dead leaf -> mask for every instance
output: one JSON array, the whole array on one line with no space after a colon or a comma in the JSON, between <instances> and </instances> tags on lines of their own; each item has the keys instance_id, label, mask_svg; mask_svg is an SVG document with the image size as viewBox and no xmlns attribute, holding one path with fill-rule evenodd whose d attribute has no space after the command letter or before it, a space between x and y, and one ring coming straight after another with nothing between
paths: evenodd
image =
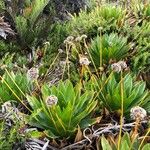
<instances>
[{"instance_id":1,"label":"dead leaf","mask_svg":"<svg viewBox=\"0 0 150 150\"><path fill-rule=\"evenodd\" d=\"M83 138L83 136L80 126L78 126L78 131L75 138L75 142L81 141Z\"/></svg>"}]
</instances>

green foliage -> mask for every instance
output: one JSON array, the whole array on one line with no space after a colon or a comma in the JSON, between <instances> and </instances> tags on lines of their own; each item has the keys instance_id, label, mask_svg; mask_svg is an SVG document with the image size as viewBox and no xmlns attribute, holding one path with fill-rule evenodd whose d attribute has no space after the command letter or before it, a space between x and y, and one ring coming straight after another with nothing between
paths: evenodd
<instances>
[{"instance_id":1,"label":"green foliage","mask_svg":"<svg viewBox=\"0 0 150 150\"><path fill-rule=\"evenodd\" d=\"M150 5L148 1L147 4L140 3L134 4L133 8L134 14L138 19L144 19L149 20L150 14Z\"/></svg>"},{"instance_id":2,"label":"green foliage","mask_svg":"<svg viewBox=\"0 0 150 150\"><path fill-rule=\"evenodd\" d=\"M12 70L14 63L13 65L13 60L14 54L11 54L11 55L8 53L6 53L2 58L0 61L0 65L1 69L0 67L1 72L0 75L3 75L5 71L4 72L4 68L8 67L9 68Z\"/></svg>"},{"instance_id":3,"label":"green foliage","mask_svg":"<svg viewBox=\"0 0 150 150\"><path fill-rule=\"evenodd\" d=\"M28 59L24 56L19 55L21 54L15 53L8 53L4 54L0 61L0 75L3 75L5 72L6 67L9 71L15 71L15 73L18 69L20 71L23 70L25 69L23 67L27 65L28 61L27 63Z\"/></svg>"},{"instance_id":4,"label":"green foliage","mask_svg":"<svg viewBox=\"0 0 150 150\"><path fill-rule=\"evenodd\" d=\"M0 41L0 56L2 57L7 53L9 52L12 53L19 50L19 46L18 48L17 44L13 43L7 43L3 41Z\"/></svg>"},{"instance_id":5,"label":"green foliage","mask_svg":"<svg viewBox=\"0 0 150 150\"><path fill-rule=\"evenodd\" d=\"M133 28L134 38L138 41L135 41L139 44L138 45L139 48L144 47L145 50L149 48L149 37L150 33L149 35L150 31L150 23L146 21L143 21L141 25L142 26L137 25Z\"/></svg>"},{"instance_id":6,"label":"green foliage","mask_svg":"<svg viewBox=\"0 0 150 150\"><path fill-rule=\"evenodd\" d=\"M102 60L103 64L105 64L109 63L109 60L115 60L117 61L126 57L128 53L129 49L129 47L127 43L127 38L122 36L115 33L110 33L112 34L104 34L102 37L98 36L92 41L91 46L89 50L91 56L96 66L99 67L100 63L100 55L102 55Z\"/></svg>"},{"instance_id":7,"label":"green foliage","mask_svg":"<svg viewBox=\"0 0 150 150\"><path fill-rule=\"evenodd\" d=\"M100 139L100 144L94 137L94 142L90 135L86 137L86 133L82 134L80 129L87 129L93 133L95 129L100 131L101 127L105 128L102 124L107 122L112 123L111 121L107 121L101 110L105 108L109 111L110 119L112 114L121 114L126 117L125 124L129 121L129 113L132 107L137 106L143 107L147 112L147 119L150 112L150 92L147 88L150 84L150 44L149 40L150 32L150 5L135 1L133 1L126 7L122 6L127 2L120 2L121 6L118 3L104 4L95 0L67 0L63 1L55 0L14 0L8 3L5 8L4 0L0 0L0 6L1 16L6 15L3 20L1 17L0 30L2 25L8 34L13 29L16 33L13 38L9 37L4 41L0 41L0 56L2 57L0 61L0 106L7 101L19 101L24 104L23 111L19 107L12 109L26 120L21 120L11 119L12 125L7 133L5 129L5 124L1 121L8 115L0 112L0 149L11 149L15 143L22 142L19 130L23 126L23 141L30 138L42 139L45 137L53 139L53 143L62 141L61 148L65 140L65 145L73 143L74 137L76 142L81 141L81 137L92 140L90 147L97 145L97 149L110 150L138 149L139 147L144 150L149 149L150 144L146 144L146 139L141 142L142 137L138 138L133 141L133 135L136 131L131 133L131 138L128 133L122 136L123 133L119 135L121 138L120 146L118 149L118 136L116 136L117 131L113 130L114 137L107 133L107 138L101 135L96 139ZM124 60L129 66L120 73L110 72L109 70L111 62L117 62ZM40 77L34 82L30 81L24 73L26 69L33 67L39 70ZM88 5L85 10L81 10L79 14L70 15L70 20L64 21L69 18L67 9L70 13L75 12L79 12L79 8L83 6L86 2ZM14 53L21 50L22 54L32 54L29 60L26 55L22 56ZM89 58L89 65L80 62L81 58L87 62ZM145 124L142 123L143 130L139 132L140 136L145 130ZM10 115L9 106L4 108ZM101 115L102 121L98 123L99 119L98 115ZM63 81L57 81L61 79L67 79L68 76L69 80ZM27 106L22 102L27 99ZM147 82L137 81L141 78ZM74 39L69 41L70 34ZM30 130L30 126L38 130ZM21 112L26 112L28 108L28 115ZM123 110L121 110L122 106L123 99ZM95 64L93 69L92 63ZM62 52L59 48L63 48ZM130 69L131 73L127 73ZM90 126L94 124L94 128ZM48 144L52 146L50 141ZM59 50L59 53L54 53Z\"/></svg>"},{"instance_id":8,"label":"green foliage","mask_svg":"<svg viewBox=\"0 0 150 150\"><path fill-rule=\"evenodd\" d=\"M149 39L150 27L150 23L145 21L144 20L141 26L135 26L133 30L134 30L134 37L136 40L136 48L135 46L136 51L135 55L132 58L133 68L131 68L135 71L133 72L139 72L137 73L144 71L144 72L149 70L150 68L149 69L150 59L150 50L149 52L150 46Z\"/></svg>"},{"instance_id":9,"label":"green foliage","mask_svg":"<svg viewBox=\"0 0 150 150\"><path fill-rule=\"evenodd\" d=\"M113 29L119 28L124 17L125 13L120 6L116 7L111 5L102 5L102 6L94 8L93 9L92 11L88 13L87 11L80 11L79 16L75 15L70 17L72 17L70 22L68 23L69 33L72 35L79 35L83 34L92 35L96 35L98 27L102 27L106 29L104 30L109 30L115 28Z\"/></svg>"},{"instance_id":10,"label":"green foliage","mask_svg":"<svg viewBox=\"0 0 150 150\"><path fill-rule=\"evenodd\" d=\"M11 150L16 143L17 145L17 141L18 143L22 143L22 142L26 140L24 139L23 138L20 134L19 135L18 129L20 126L18 124L14 126L11 127L11 129L8 129L8 127L6 127L5 122L0 122L0 149L7 150Z\"/></svg>"},{"instance_id":11,"label":"green foliage","mask_svg":"<svg viewBox=\"0 0 150 150\"><path fill-rule=\"evenodd\" d=\"M123 89L121 89L121 78L117 76L119 75L114 73L115 74L110 75L110 78L107 83L106 81L108 78L103 74L102 78L100 79L93 79L91 82L90 80L87 87L91 89L96 89L99 94L98 99L103 102L104 106L110 111L112 112L115 111L120 112L121 108L121 90L123 90L123 105L124 115L129 115L129 112L132 107L139 105L144 106L142 105L150 104L147 102L149 102L148 98L147 98L149 94L148 90L146 90L146 86L145 82L141 81L135 81L135 77L134 79L131 74L126 74L123 78ZM103 89L100 91L101 87Z\"/></svg>"},{"instance_id":12,"label":"green foliage","mask_svg":"<svg viewBox=\"0 0 150 150\"><path fill-rule=\"evenodd\" d=\"M100 10L99 15L105 20L110 20L108 21L113 20L119 21L117 20L121 19L122 16L123 18L123 12L121 7L117 7L110 5L105 5L101 7L100 6Z\"/></svg>"},{"instance_id":13,"label":"green foliage","mask_svg":"<svg viewBox=\"0 0 150 150\"><path fill-rule=\"evenodd\" d=\"M48 49L47 52L48 54L53 52L58 50L63 43L63 42L68 35L67 26L65 22L63 24L61 23L56 23L51 26L51 31L48 36L47 38L50 44Z\"/></svg>"},{"instance_id":14,"label":"green foliage","mask_svg":"<svg viewBox=\"0 0 150 150\"><path fill-rule=\"evenodd\" d=\"M150 149L150 144L146 144L144 145L142 150L146 150Z\"/></svg>"},{"instance_id":15,"label":"green foliage","mask_svg":"<svg viewBox=\"0 0 150 150\"><path fill-rule=\"evenodd\" d=\"M111 145L110 147L109 143L104 136L103 136L101 140L102 149L105 150L112 150Z\"/></svg>"},{"instance_id":16,"label":"green foliage","mask_svg":"<svg viewBox=\"0 0 150 150\"><path fill-rule=\"evenodd\" d=\"M0 12L5 8L4 1L2 0L0 0Z\"/></svg>"},{"instance_id":17,"label":"green foliage","mask_svg":"<svg viewBox=\"0 0 150 150\"><path fill-rule=\"evenodd\" d=\"M47 36L48 32L50 29L50 24L52 24L50 16L45 16L43 15L43 11L46 6L49 2L49 0L42 0L38 1L34 0L33 1L27 0L21 2L17 1L14 1L8 4L10 5L6 7L5 11L9 14L9 18L11 22L15 27L17 33L16 36L19 43L18 42L18 46L19 44L24 52L26 50L31 51L32 48L38 46L39 42L43 41L43 38ZM12 11L10 9L11 7Z\"/></svg>"},{"instance_id":18,"label":"green foliage","mask_svg":"<svg viewBox=\"0 0 150 150\"><path fill-rule=\"evenodd\" d=\"M127 133L125 133L122 138L121 141L121 145L120 143L121 147L120 150L130 149L132 150L139 149L140 144L140 140L137 139L137 138L132 141L129 134ZM114 149L112 150L117 150L117 142L119 141L114 142L116 141L113 141L109 140L109 141L103 136L102 135L101 142L102 150L110 150ZM140 150L148 150L150 146L150 144L146 143L148 144L146 144L143 146L142 146Z\"/></svg>"},{"instance_id":19,"label":"green foliage","mask_svg":"<svg viewBox=\"0 0 150 150\"><path fill-rule=\"evenodd\" d=\"M150 4L149 4L145 6L144 14L146 17L150 17Z\"/></svg>"},{"instance_id":20,"label":"green foliage","mask_svg":"<svg viewBox=\"0 0 150 150\"><path fill-rule=\"evenodd\" d=\"M57 87L53 86L50 88L46 85L45 84L42 88L42 96L41 98L37 98L33 96L28 96L27 98L29 103L33 110L33 111L30 117L30 124L40 128L44 129L46 134L50 137L53 138L59 138L70 137L77 131L78 125L82 128L87 127L95 122L95 119L91 119L90 114L94 109L97 103L97 102L93 100L94 93L92 91L90 92L81 93L81 88L78 84L75 88L69 80L65 82L60 82L58 86ZM53 95L55 96L59 99L57 104L53 106L49 106L46 101L48 97Z\"/></svg>"},{"instance_id":21,"label":"green foliage","mask_svg":"<svg viewBox=\"0 0 150 150\"><path fill-rule=\"evenodd\" d=\"M9 73L6 72L2 77L1 79L0 86L0 98L2 103L5 103L3 102L11 100L14 101L18 101L18 96L22 101L25 97L25 94L31 92L31 84L29 80L27 78L26 74L24 74L20 72L18 72L14 74L13 72ZM16 96L17 95L17 98Z\"/></svg>"},{"instance_id":22,"label":"green foliage","mask_svg":"<svg viewBox=\"0 0 150 150\"><path fill-rule=\"evenodd\" d=\"M134 71L138 72L142 72L142 71L146 72L150 71L150 66L149 68L150 64L150 52L145 52L135 55L135 57L133 57L133 63Z\"/></svg>"},{"instance_id":23,"label":"green foliage","mask_svg":"<svg viewBox=\"0 0 150 150\"><path fill-rule=\"evenodd\" d=\"M50 20L40 16L43 11L43 10L47 4L48 4L49 0L35 1L35 0L32 2L30 2L29 6L24 9L24 13L23 15L19 15L15 14L14 19L15 17L14 21L16 25L16 27L15 25L18 34L19 34L22 44L31 48L33 46L38 46L36 45L44 35L42 34L46 34L47 29L46 27L50 21Z\"/></svg>"}]
</instances>

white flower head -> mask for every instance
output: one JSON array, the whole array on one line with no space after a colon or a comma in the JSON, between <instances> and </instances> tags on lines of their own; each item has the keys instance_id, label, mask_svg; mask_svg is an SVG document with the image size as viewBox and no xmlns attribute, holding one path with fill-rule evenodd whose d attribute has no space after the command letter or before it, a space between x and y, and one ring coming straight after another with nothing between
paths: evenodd
<instances>
[{"instance_id":1,"label":"white flower head","mask_svg":"<svg viewBox=\"0 0 150 150\"><path fill-rule=\"evenodd\" d=\"M59 54L60 53L63 53L63 50L62 49L58 49Z\"/></svg>"},{"instance_id":2,"label":"white flower head","mask_svg":"<svg viewBox=\"0 0 150 150\"><path fill-rule=\"evenodd\" d=\"M61 68L65 66L66 65L71 63L71 61L69 61L63 60L65 61L60 61L59 64Z\"/></svg>"},{"instance_id":3,"label":"white flower head","mask_svg":"<svg viewBox=\"0 0 150 150\"><path fill-rule=\"evenodd\" d=\"M113 71L118 73L121 72L122 69L120 64L117 63L113 63L111 66L111 68Z\"/></svg>"},{"instance_id":4,"label":"white flower head","mask_svg":"<svg viewBox=\"0 0 150 150\"><path fill-rule=\"evenodd\" d=\"M72 44L73 46L73 42L68 40L64 40L64 44L66 44L67 46L67 44L71 46Z\"/></svg>"},{"instance_id":5,"label":"white flower head","mask_svg":"<svg viewBox=\"0 0 150 150\"><path fill-rule=\"evenodd\" d=\"M102 73L104 70L104 68L103 67L99 67L99 69Z\"/></svg>"},{"instance_id":6,"label":"white flower head","mask_svg":"<svg viewBox=\"0 0 150 150\"><path fill-rule=\"evenodd\" d=\"M51 95L49 96L48 96L46 100L46 104L51 107L56 105L58 101L58 99L55 95Z\"/></svg>"},{"instance_id":7,"label":"white flower head","mask_svg":"<svg viewBox=\"0 0 150 150\"><path fill-rule=\"evenodd\" d=\"M121 67L122 69L126 69L127 67L127 65L125 61L119 61L118 63Z\"/></svg>"},{"instance_id":8,"label":"white flower head","mask_svg":"<svg viewBox=\"0 0 150 150\"><path fill-rule=\"evenodd\" d=\"M82 38L79 36L77 37L76 37L75 41L77 42L81 42Z\"/></svg>"},{"instance_id":9,"label":"white flower head","mask_svg":"<svg viewBox=\"0 0 150 150\"><path fill-rule=\"evenodd\" d=\"M12 106L11 102L9 101L8 101L3 104L2 105L2 113L5 113L11 111L13 107Z\"/></svg>"},{"instance_id":10,"label":"white flower head","mask_svg":"<svg viewBox=\"0 0 150 150\"><path fill-rule=\"evenodd\" d=\"M50 42L47 41L43 44L46 45L50 45Z\"/></svg>"},{"instance_id":11,"label":"white flower head","mask_svg":"<svg viewBox=\"0 0 150 150\"><path fill-rule=\"evenodd\" d=\"M81 56L79 60L80 65L84 65L88 66L91 62L89 61L87 57L83 56Z\"/></svg>"},{"instance_id":12,"label":"white flower head","mask_svg":"<svg viewBox=\"0 0 150 150\"><path fill-rule=\"evenodd\" d=\"M103 27L98 27L98 31L102 31L103 29Z\"/></svg>"},{"instance_id":13,"label":"white flower head","mask_svg":"<svg viewBox=\"0 0 150 150\"><path fill-rule=\"evenodd\" d=\"M130 114L131 119L136 120L137 119L144 120L147 115L147 114L146 110L138 106L136 106L132 108L131 107Z\"/></svg>"},{"instance_id":14,"label":"white flower head","mask_svg":"<svg viewBox=\"0 0 150 150\"><path fill-rule=\"evenodd\" d=\"M73 45L73 43L72 43L74 39L74 37L73 36L69 36L64 40L64 44Z\"/></svg>"},{"instance_id":15,"label":"white flower head","mask_svg":"<svg viewBox=\"0 0 150 150\"><path fill-rule=\"evenodd\" d=\"M38 68L36 68L32 67L34 68L29 69L27 73L27 77L31 80L36 80L39 76L39 72Z\"/></svg>"},{"instance_id":16,"label":"white flower head","mask_svg":"<svg viewBox=\"0 0 150 150\"><path fill-rule=\"evenodd\" d=\"M74 37L73 36L69 36L65 39L68 41L73 41L74 39Z\"/></svg>"},{"instance_id":17,"label":"white flower head","mask_svg":"<svg viewBox=\"0 0 150 150\"><path fill-rule=\"evenodd\" d=\"M86 39L87 37L87 35L83 34L82 36L81 34L81 39Z\"/></svg>"},{"instance_id":18,"label":"white flower head","mask_svg":"<svg viewBox=\"0 0 150 150\"><path fill-rule=\"evenodd\" d=\"M68 42L68 40L64 40L64 44L67 44Z\"/></svg>"}]
</instances>

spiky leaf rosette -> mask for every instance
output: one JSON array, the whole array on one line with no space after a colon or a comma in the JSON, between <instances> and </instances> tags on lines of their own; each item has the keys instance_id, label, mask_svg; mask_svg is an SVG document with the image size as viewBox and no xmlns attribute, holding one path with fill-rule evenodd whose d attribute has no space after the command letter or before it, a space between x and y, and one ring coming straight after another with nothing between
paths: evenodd
<instances>
[{"instance_id":1,"label":"spiky leaf rosette","mask_svg":"<svg viewBox=\"0 0 150 150\"><path fill-rule=\"evenodd\" d=\"M78 125L82 128L87 127L95 122L95 119L91 119L90 115L93 110L96 106L97 102L93 100L94 93L92 91L83 93L81 93L81 85L77 85L75 88L70 81L65 81L67 82L60 82L57 87L53 85L50 89L46 84L42 88L42 97L40 97L28 96L28 101L33 110L33 111L30 117L30 124L31 124L44 130L47 135L51 138L57 138L70 137L77 131Z\"/></svg>"}]
</instances>

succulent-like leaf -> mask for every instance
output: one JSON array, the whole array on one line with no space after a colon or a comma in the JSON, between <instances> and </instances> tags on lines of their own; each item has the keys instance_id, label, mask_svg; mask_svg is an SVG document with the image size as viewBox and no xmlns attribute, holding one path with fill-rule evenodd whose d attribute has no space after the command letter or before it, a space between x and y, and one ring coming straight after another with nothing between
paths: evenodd
<instances>
[{"instance_id":1,"label":"succulent-like leaf","mask_svg":"<svg viewBox=\"0 0 150 150\"><path fill-rule=\"evenodd\" d=\"M99 66L100 64L100 54L101 52L103 64L104 63L108 63L110 59L117 60L123 59L127 54L129 49L127 45L127 39L126 37L120 36L115 33L110 33L112 34L105 34L101 37L98 36L92 41L90 50L89 51L96 66ZM102 49L102 51L99 50Z\"/></svg>"},{"instance_id":2,"label":"succulent-like leaf","mask_svg":"<svg viewBox=\"0 0 150 150\"><path fill-rule=\"evenodd\" d=\"M103 135L101 139L102 150L112 150L112 149L109 143Z\"/></svg>"}]
</instances>

